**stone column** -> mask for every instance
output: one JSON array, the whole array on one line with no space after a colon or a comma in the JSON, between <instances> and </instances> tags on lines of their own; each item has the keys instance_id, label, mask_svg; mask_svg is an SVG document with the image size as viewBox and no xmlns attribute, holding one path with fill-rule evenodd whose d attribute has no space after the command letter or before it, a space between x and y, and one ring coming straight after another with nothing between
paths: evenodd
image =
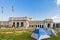
<instances>
[{"instance_id":1,"label":"stone column","mask_svg":"<svg viewBox=\"0 0 60 40\"><path fill-rule=\"evenodd\" d=\"M53 23L51 23L51 28L53 28Z\"/></svg>"},{"instance_id":2,"label":"stone column","mask_svg":"<svg viewBox=\"0 0 60 40\"><path fill-rule=\"evenodd\" d=\"M17 22L15 22L15 27L17 27Z\"/></svg>"},{"instance_id":3,"label":"stone column","mask_svg":"<svg viewBox=\"0 0 60 40\"><path fill-rule=\"evenodd\" d=\"M9 27L12 27L12 22L9 22Z\"/></svg>"},{"instance_id":4,"label":"stone column","mask_svg":"<svg viewBox=\"0 0 60 40\"><path fill-rule=\"evenodd\" d=\"M13 24L13 20L11 23L11 27Z\"/></svg>"},{"instance_id":5,"label":"stone column","mask_svg":"<svg viewBox=\"0 0 60 40\"><path fill-rule=\"evenodd\" d=\"M29 23L30 22L26 21L26 30L29 26Z\"/></svg>"},{"instance_id":6,"label":"stone column","mask_svg":"<svg viewBox=\"0 0 60 40\"><path fill-rule=\"evenodd\" d=\"M21 25L21 24L20 20L19 23L19 29Z\"/></svg>"},{"instance_id":7,"label":"stone column","mask_svg":"<svg viewBox=\"0 0 60 40\"><path fill-rule=\"evenodd\" d=\"M55 29L56 27L56 22L54 27Z\"/></svg>"},{"instance_id":8,"label":"stone column","mask_svg":"<svg viewBox=\"0 0 60 40\"><path fill-rule=\"evenodd\" d=\"M11 26L12 28L13 23L11 20L9 23L10 28Z\"/></svg>"},{"instance_id":9,"label":"stone column","mask_svg":"<svg viewBox=\"0 0 60 40\"><path fill-rule=\"evenodd\" d=\"M45 28L49 28L47 26L47 23L45 23Z\"/></svg>"}]
</instances>

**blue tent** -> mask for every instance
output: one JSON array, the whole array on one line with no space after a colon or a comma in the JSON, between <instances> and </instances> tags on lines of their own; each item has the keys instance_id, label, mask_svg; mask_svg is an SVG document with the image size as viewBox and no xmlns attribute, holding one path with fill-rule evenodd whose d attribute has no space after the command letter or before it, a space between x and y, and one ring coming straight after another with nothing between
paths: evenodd
<instances>
[{"instance_id":1,"label":"blue tent","mask_svg":"<svg viewBox=\"0 0 60 40\"><path fill-rule=\"evenodd\" d=\"M32 37L38 40L42 39L44 39L40 37L43 35L44 36L45 34L46 37L45 38L49 38L50 37L47 32L47 31L41 28L38 28L34 30L31 36ZM48 36L49 37L47 37L47 36Z\"/></svg>"},{"instance_id":2,"label":"blue tent","mask_svg":"<svg viewBox=\"0 0 60 40\"><path fill-rule=\"evenodd\" d=\"M42 35L46 35L44 34L48 35L47 31L41 28L37 28L39 29L35 29L33 32L38 34L39 36Z\"/></svg>"},{"instance_id":3,"label":"blue tent","mask_svg":"<svg viewBox=\"0 0 60 40\"><path fill-rule=\"evenodd\" d=\"M54 30L50 28L51 29L46 30L49 36L50 35L51 36L52 35L53 36L57 36L55 31Z\"/></svg>"}]
</instances>

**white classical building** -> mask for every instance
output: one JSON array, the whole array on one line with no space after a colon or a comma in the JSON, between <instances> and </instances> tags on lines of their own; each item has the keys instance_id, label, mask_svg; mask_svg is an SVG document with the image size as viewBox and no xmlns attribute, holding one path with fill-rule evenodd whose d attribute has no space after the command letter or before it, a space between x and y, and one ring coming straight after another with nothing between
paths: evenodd
<instances>
[{"instance_id":1,"label":"white classical building","mask_svg":"<svg viewBox=\"0 0 60 40\"><path fill-rule=\"evenodd\" d=\"M0 21L0 27L10 27L23 28L34 28L39 27L44 28L53 27L53 20L51 19L39 20L34 20L33 18L23 17L10 17L8 21Z\"/></svg>"}]
</instances>

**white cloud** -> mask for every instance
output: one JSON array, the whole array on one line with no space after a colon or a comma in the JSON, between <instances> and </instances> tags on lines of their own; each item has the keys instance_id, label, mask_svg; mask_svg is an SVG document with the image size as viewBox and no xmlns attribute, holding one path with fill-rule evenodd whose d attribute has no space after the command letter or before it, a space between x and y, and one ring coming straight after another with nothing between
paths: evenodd
<instances>
[{"instance_id":1,"label":"white cloud","mask_svg":"<svg viewBox=\"0 0 60 40\"><path fill-rule=\"evenodd\" d=\"M57 5L60 5L60 0L57 0Z\"/></svg>"},{"instance_id":2,"label":"white cloud","mask_svg":"<svg viewBox=\"0 0 60 40\"><path fill-rule=\"evenodd\" d=\"M52 16L51 19L57 19L59 17L56 15L54 16Z\"/></svg>"},{"instance_id":3,"label":"white cloud","mask_svg":"<svg viewBox=\"0 0 60 40\"><path fill-rule=\"evenodd\" d=\"M58 15L54 15L56 16L52 16L51 19L53 19L54 22L60 22L60 16Z\"/></svg>"}]
</instances>

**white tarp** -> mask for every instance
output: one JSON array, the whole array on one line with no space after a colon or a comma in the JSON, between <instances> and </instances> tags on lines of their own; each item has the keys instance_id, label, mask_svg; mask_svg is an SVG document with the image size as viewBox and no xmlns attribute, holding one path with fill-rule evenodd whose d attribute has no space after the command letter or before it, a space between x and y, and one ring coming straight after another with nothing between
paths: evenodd
<instances>
[{"instance_id":1,"label":"white tarp","mask_svg":"<svg viewBox=\"0 0 60 40\"><path fill-rule=\"evenodd\" d=\"M50 36L46 35L41 35L39 39L38 40L50 38Z\"/></svg>"}]
</instances>

